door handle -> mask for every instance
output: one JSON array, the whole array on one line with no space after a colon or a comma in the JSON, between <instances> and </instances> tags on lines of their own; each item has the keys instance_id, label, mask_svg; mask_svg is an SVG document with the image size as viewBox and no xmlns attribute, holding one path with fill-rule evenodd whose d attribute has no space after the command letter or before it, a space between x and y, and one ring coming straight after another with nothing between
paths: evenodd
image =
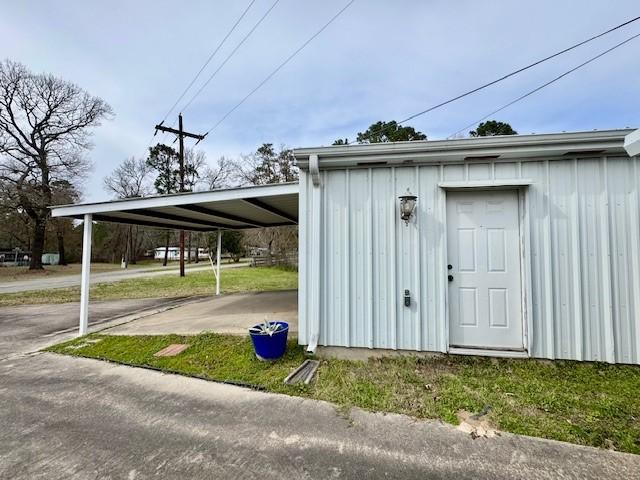
<instances>
[{"instance_id":1,"label":"door handle","mask_svg":"<svg viewBox=\"0 0 640 480\"><path fill-rule=\"evenodd\" d=\"M455 279L454 278L453 275L448 275L448 281L451 282Z\"/></svg>"}]
</instances>

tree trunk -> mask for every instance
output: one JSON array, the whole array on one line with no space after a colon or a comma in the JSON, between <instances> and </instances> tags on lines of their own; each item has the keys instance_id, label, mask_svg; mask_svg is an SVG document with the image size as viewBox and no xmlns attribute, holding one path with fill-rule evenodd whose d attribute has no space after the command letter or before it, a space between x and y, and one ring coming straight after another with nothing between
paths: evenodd
<instances>
[{"instance_id":1,"label":"tree trunk","mask_svg":"<svg viewBox=\"0 0 640 480\"><path fill-rule=\"evenodd\" d=\"M165 250L164 257L163 266L167 266L168 260L169 240L170 231L169 233L167 230L165 240Z\"/></svg>"},{"instance_id":2,"label":"tree trunk","mask_svg":"<svg viewBox=\"0 0 640 480\"><path fill-rule=\"evenodd\" d=\"M42 256L44 248L45 238L46 222L39 218L34 220L33 239L33 243L30 263L29 270L43 270L42 261Z\"/></svg>"},{"instance_id":3,"label":"tree trunk","mask_svg":"<svg viewBox=\"0 0 640 480\"><path fill-rule=\"evenodd\" d=\"M189 264L191 263L192 245L192 232L188 232L188 246L187 263Z\"/></svg>"},{"instance_id":4,"label":"tree trunk","mask_svg":"<svg viewBox=\"0 0 640 480\"><path fill-rule=\"evenodd\" d=\"M131 241L130 248L130 254L129 263L135 265L137 262L137 242L138 230L136 226L130 226L131 230L130 237Z\"/></svg>"},{"instance_id":5,"label":"tree trunk","mask_svg":"<svg viewBox=\"0 0 640 480\"><path fill-rule=\"evenodd\" d=\"M199 263L199 248L200 234L198 233L196 233L195 238L195 242L196 246L195 247L195 263Z\"/></svg>"},{"instance_id":6,"label":"tree trunk","mask_svg":"<svg viewBox=\"0 0 640 480\"><path fill-rule=\"evenodd\" d=\"M125 249L123 257L124 268L127 269L129 264L130 258L130 254L131 236L132 228L130 225L126 233L125 242Z\"/></svg>"},{"instance_id":7,"label":"tree trunk","mask_svg":"<svg viewBox=\"0 0 640 480\"><path fill-rule=\"evenodd\" d=\"M64 237L63 233L59 230L57 232L57 240L58 248L59 260L58 264L61 265L67 265L66 257L65 256Z\"/></svg>"}]
</instances>

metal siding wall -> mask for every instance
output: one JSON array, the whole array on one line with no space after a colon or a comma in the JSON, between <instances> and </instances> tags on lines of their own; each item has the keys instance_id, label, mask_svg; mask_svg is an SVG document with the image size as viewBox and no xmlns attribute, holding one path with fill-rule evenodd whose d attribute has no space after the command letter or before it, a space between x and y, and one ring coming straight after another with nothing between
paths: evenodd
<instances>
[{"instance_id":1,"label":"metal siding wall","mask_svg":"<svg viewBox=\"0 0 640 480\"><path fill-rule=\"evenodd\" d=\"M323 186L324 190L323 215L322 224L324 228L322 244L324 246L323 267L326 269L323 276L322 303L324 313L321 318L320 344L326 345L349 346L348 341L349 324L348 273L349 266L346 246L347 240L348 218L347 214L349 203L347 185L347 170L332 172L324 172Z\"/></svg>"},{"instance_id":2,"label":"metal siding wall","mask_svg":"<svg viewBox=\"0 0 640 480\"><path fill-rule=\"evenodd\" d=\"M578 172L578 188L581 234L581 239L584 246L581 252L581 263L583 267L582 284L583 325L584 329L582 342L585 348L585 358L592 360L605 360L607 356L607 339L611 334L610 279L609 281L610 269L605 267L609 264L608 232L602 232L608 226L607 211L603 201L605 200L604 161L600 159L581 160Z\"/></svg>"},{"instance_id":3,"label":"metal siding wall","mask_svg":"<svg viewBox=\"0 0 640 480\"><path fill-rule=\"evenodd\" d=\"M350 284L348 285L349 297L348 305L350 318L348 344L370 346L371 319L369 311L372 301L369 295L370 275L368 271L371 256L370 251L371 234L370 219L370 191L369 187L368 170L354 170L349 173L350 188L348 193L350 206L347 238L349 250L349 274Z\"/></svg>"},{"instance_id":4,"label":"metal siding wall","mask_svg":"<svg viewBox=\"0 0 640 480\"><path fill-rule=\"evenodd\" d=\"M553 358L550 349L546 348L550 343L548 339L552 339L550 327L552 316L549 312L550 301L548 285L544 282L545 274L550 270L549 256L544 254L547 227L547 223L541 220L546 217L546 197L544 189L546 182L546 166L544 162L527 162L522 165L522 177L536 180L536 185L529 188L528 196L530 225L530 245L531 255L530 259L532 300L531 325L532 338L530 340L531 349L530 354L536 357L542 357ZM514 172L518 171L514 167Z\"/></svg>"},{"instance_id":5,"label":"metal siding wall","mask_svg":"<svg viewBox=\"0 0 640 480\"><path fill-rule=\"evenodd\" d=\"M640 333L640 281L639 254L640 250L639 231L638 179L636 169L636 161L620 158L609 158L607 162L607 168L610 239L612 271L613 314L615 362L630 363L639 357Z\"/></svg>"},{"instance_id":6,"label":"metal siding wall","mask_svg":"<svg viewBox=\"0 0 640 480\"><path fill-rule=\"evenodd\" d=\"M432 351L446 351L447 342L441 309L443 303L437 293L443 291L444 276L439 273L446 267L444 245L445 237L444 226L440 218L440 189L432 187L440 181L441 170L439 166L418 167L419 185L417 192L420 204L417 208L417 225L430 227L420 229L419 242L419 254L418 261L421 291L420 296L421 306L420 310L422 335L421 344L423 350Z\"/></svg>"},{"instance_id":7,"label":"metal siding wall","mask_svg":"<svg viewBox=\"0 0 640 480\"><path fill-rule=\"evenodd\" d=\"M372 285L374 302L373 309L373 347L378 348L394 348L396 344L395 281L395 263L394 238L395 232L396 212L393 188L390 181L390 171L386 169L372 169L370 179L373 193L372 200L372 240L373 272Z\"/></svg>"},{"instance_id":8,"label":"metal siding wall","mask_svg":"<svg viewBox=\"0 0 640 480\"><path fill-rule=\"evenodd\" d=\"M420 338L415 331L420 327L417 315L418 311L417 307L420 301L416 283L418 251L417 252L418 228L415 220L407 224L399 219L398 195L405 193L408 187L413 193L417 191L415 168L409 167L394 168L395 215L398 220L396 224L396 256L397 260L395 296L396 300L397 339L395 348L404 349L419 349L418 343ZM403 298L405 288L409 290L412 297L410 307L404 307Z\"/></svg>"},{"instance_id":9,"label":"metal siding wall","mask_svg":"<svg viewBox=\"0 0 640 480\"><path fill-rule=\"evenodd\" d=\"M441 181L453 181L527 178L534 181L527 191L531 275L530 354L535 357L640 363L640 225L639 170L637 158L606 158L578 159L475 163L323 171L321 306L321 344L376 348L446 351L448 345L445 298L446 254L444 192L436 185ZM416 219L408 227L399 218L397 197L408 188L419 196ZM411 291L412 307L403 307L402 295L405 288ZM301 285L310 286L308 279L301 278ZM312 209L308 194L303 201ZM308 179L303 188L311 188Z\"/></svg>"}]
</instances>

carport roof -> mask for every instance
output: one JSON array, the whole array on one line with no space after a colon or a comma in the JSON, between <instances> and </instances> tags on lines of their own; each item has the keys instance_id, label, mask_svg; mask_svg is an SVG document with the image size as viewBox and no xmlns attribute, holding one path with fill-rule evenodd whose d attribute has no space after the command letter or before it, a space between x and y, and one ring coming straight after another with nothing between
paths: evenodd
<instances>
[{"instance_id":1,"label":"carport roof","mask_svg":"<svg viewBox=\"0 0 640 480\"><path fill-rule=\"evenodd\" d=\"M294 225L298 223L298 202L299 186L297 182L278 184L184 193L92 203L55 206L51 207L53 217L65 217L82 218L87 214L91 214L94 220L147 226L161 228L179 229L195 231L209 231L219 229L240 229Z\"/></svg>"}]
</instances>

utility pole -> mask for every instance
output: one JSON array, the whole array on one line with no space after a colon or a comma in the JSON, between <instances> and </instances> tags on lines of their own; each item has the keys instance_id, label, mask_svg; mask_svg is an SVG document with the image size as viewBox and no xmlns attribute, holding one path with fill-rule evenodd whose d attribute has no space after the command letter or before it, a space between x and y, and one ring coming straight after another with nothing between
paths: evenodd
<instances>
[{"instance_id":1,"label":"utility pole","mask_svg":"<svg viewBox=\"0 0 640 480\"><path fill-rule=\"evenodd\" d=\"M178 130L168 127L163 126L164 121L155 126L156 133L159 131L176 134L179 144L179 169L180 193L184 192L185 175L184 154L184 139L185 137L197 139L196 144L205 138L206 134L202 135L186 132L183 129L183 120L181 112L178 118ZM180 264L180 278L185 276L184 256L185 236L184 230L180 230L179 258Z\"/></svg>"}]
</instances>

